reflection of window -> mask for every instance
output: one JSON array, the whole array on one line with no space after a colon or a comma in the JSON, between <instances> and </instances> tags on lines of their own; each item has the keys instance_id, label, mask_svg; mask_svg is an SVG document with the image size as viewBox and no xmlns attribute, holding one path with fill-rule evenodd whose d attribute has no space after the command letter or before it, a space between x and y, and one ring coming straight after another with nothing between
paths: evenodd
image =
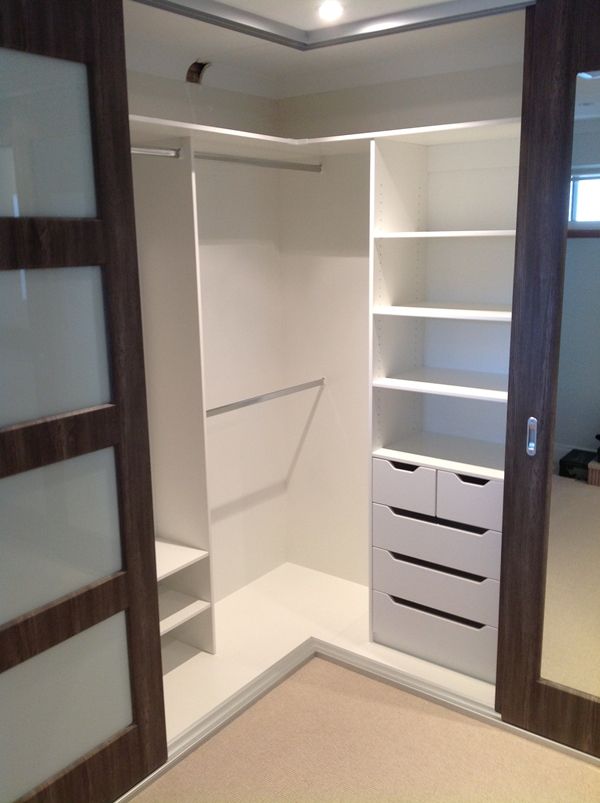
<instances>
[{"instance_id":1,"label":"reflection of window","mask_svg":"<svg viewBox=\"0 0 600 803\"><path fill-rule=\"evenodd\" d=\"M596 175L586 174L573 176L571 183L570 213L569 217L571 222L595 222L600 221L600 174Z\"/></svg>"}]
</instances>

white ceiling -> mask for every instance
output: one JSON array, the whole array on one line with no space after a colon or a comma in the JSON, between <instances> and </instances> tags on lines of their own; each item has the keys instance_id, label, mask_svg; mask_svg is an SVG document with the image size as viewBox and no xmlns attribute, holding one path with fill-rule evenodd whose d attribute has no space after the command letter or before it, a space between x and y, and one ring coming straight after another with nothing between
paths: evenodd
<instances>
[{"instance_id":1,"label":"white ceiling","mask_svg":"<svg viewBox=\"0 0 600 803\"><path fill-rule=\"evenodd\" d=\"M233 0L233 2L224 2L222 4L305 30L311 30L341 23L352 22L402 11L438 4L440 0L341 0L344 10L343 18L335 23L328 23L321 20L318 14L320 0L294 0L288 3L281 0Z\"/></svg>"},{"instance_id":2,"label":"white ceiling","mask_svg":"<svg viewBox=\"0 0 600 803\"><path fill-rule=\"evenodd\" d=\"M522 60L524 12L514 12L303 52L141 4L130 0L124 2L128 69L183 80L188 67L195 60L212 62L203 79L205 85L276 98L321 92L355 86L364 86L408 78L517 63ZM294 4L273 0L247 0L235 4L265 14L278 13L277 8L286 7L285 22L292 22L292 13L307 14L307 9L316 5L315 0L294 0ZM357 15L393 7L397 10L402 0L353 0L352 13Z\"/></svg>"}]
</instances>

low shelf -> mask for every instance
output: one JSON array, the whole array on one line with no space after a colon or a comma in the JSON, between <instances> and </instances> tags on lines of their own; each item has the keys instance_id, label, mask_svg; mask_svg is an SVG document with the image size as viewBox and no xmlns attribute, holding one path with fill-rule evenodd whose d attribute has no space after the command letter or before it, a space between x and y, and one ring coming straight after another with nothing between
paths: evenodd
<instances>
[{"instance_id":1,"label":"low shelf","mask_svg":"<svg viewBox=\"0 0 600 803\"><path fill-rule=\"evenodd\" d=\"M424 230L418 231L375 231L374 236L375 240L382 239L402 239L425 238L458 238L481 237L516 237L516 231L511 229L491 229L487 230L458 230L428 231Z\"/></svg>"},{"instance_id":2,"label":"low shelf","mask_svg":"<svg viewBox=\"0 0 600 803\"><path fill-rule=\"evenodd\" d=\"M422 431L408 435L400 441L374 450L373 456L397 461L422 465L428 467L477 476L487 479L504 479L504 444L432 433Z\"/></svg>"},{"instance_id":3,"label":"low shelf","mask_svg":"<svg viewBox=\"0 0 600 803\"><path fill-rule=\"evenodd\" d=\"M204 600L195 598L191 596L169 588L159 588L159 595L158 599L159 605L160 631L162 637L177 627L210 608L210 603Z\"/></svg>"},{"instance_id":4,"label":"low shelf","mask_svg":"<svg viewBox=\"0 0 600 803\"><path fill-rule=\"evenodd\" d=\"M208 555L207 551L157 539L156 542L156 552L157 578L159 581L201 560L205 559Z\"/></svg>"}]
</instances>

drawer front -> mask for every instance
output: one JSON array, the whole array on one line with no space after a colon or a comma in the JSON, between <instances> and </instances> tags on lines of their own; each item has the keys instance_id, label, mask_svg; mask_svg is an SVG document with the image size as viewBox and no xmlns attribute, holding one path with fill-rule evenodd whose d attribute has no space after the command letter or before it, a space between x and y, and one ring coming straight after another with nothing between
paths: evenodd
<instances>
[{"instance_id":1,"label":"drawer front","mask_svg":"<svg viewBox=\"0 0 600 803\"><path fill-rule=\"evenodd\" d=\"M477 622L498 627L499 581L490 579L476 580L450 574L443 571L407 562L394 557L391 553L385 550L373 548L373 590L388 594Z\"/></svg>"},{"instance_id":2,"label":"drawer front","mask_svg":"<svg viewBox=\"0 0 600 803\"><path fill-rule=\"evenodd\" d=\"M501 533L489 530L479 533L472 532L396 514L387 506L373 504L373 546L412 557L498 580L500 576L501 542Z\"/></svg>"},{"instance_id":3,"label":"drawer front","mask_svg":"<svg viewBox=\"0 0 600 803\"><path fill-rule=\"evenodd\" d=\"M394 602L389 595L373 591L373 639L377 642L491 683L495 682L497 646L497 629L490 626L474 628Z\"/></svg>"},{"instance_id":4,"label":"drawer front","mask_svg":"<svg viewBox=\"0 0 600 803\"><path fill-rule=\"evenodd\" d=\"M404 464L396 464L380 458L373 458L373 499L376 503L402 508L429 515L435 515L436 493L436 470L419 466L410 468Z\"/></svg>"},{"instance_id":5,"label":"drawer front","mask_svg":"<svg viewBox=\"0 0 600 803\"><path fill-rule=\"evenodd\" d=\"M443 471L438 471L437 486L437 513L438 517L489 529L500 531L502 526L503 482L498 480L490 480L481 485L468 481L469 477L462 479L459 475Z\"/></svg>"}]
</instances>

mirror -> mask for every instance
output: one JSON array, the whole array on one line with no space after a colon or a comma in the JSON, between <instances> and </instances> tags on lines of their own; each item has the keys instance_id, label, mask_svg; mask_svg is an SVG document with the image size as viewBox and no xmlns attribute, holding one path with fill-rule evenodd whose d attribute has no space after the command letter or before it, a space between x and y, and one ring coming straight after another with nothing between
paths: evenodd
<instances>
[{"instance_id":1,"label":"mirror","mask_svg":"<svg viewBox=\"0 0 600 803\"><path fill-rule=\"evenodd\" d=\"M541 671L542 679L600 698L600 441L596 438L600 430L600 72L579 73L577 80L569 217L569 234L566 254L556 418L554 428L554 468L552 478Z\"/></svg>"}]
</instances>

